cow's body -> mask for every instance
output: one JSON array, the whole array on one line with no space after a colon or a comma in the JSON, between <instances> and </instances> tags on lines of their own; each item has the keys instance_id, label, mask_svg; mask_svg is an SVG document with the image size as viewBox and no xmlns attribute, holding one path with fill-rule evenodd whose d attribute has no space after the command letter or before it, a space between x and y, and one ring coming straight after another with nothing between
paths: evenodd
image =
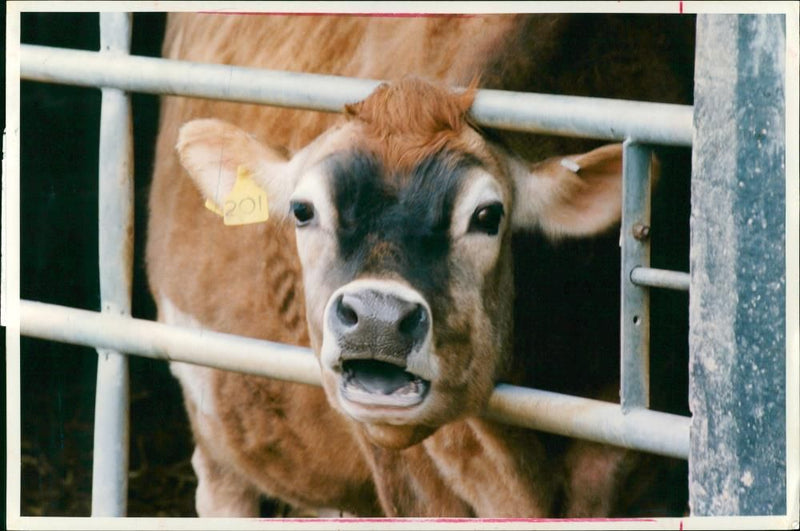
<instances>
[{"instance_id":1,"label":"cow's body","mask_svg":"<svg viewBox=\"0 0 800 531\"><path fill-rule=\"evenodd\" d=\"M535 433L490 423L474 415L446 422L433 433L406 433L404 443L375 429L367 435L328 403L323 389L173 363L173 371L181 382L197 445L193 461L199 480L197 504L200 515L257 515L259 495L268 494L301 507L330 508L361 515L537 516L617 514L624 506L617 493L628 477L629 452L580 442L568 446ZM652 20L640 27L615 18L599 21L584 17L444 17L400 18L179 15L169 18L164 55L189 60L392 80L409 73L463 87L475 79L492 88L685 102L687 85L671 67L676 54L685 54L683 38L691 27L679 21ZM302 271L295 247L295 229L288 223L273 222L229 228L204 207L196 185L185 176L174 151L180 125L195 118L217 118L243 128L277 151L266 155L279 161L284 154L298 151L340 119L336 115L200 100L164 98L151 203L147 266L161 321L302 345L313 344L307 325ZM504 133L506 145L530 161L575 152L579 142ZM513 361L498 377L519 384L532 382L527 352L516 352ZM579 385L536 381L539 386L596 393L606 381ZM517 327L516 344L531 345L528 327ZM622 43L609 45L602 33L622 29ZM511 319L513 298L508 297L497 311ZM612 367L616 354L613 339L606 355ZM618 62L607 69L609 57ZM666 45L677 49L660 53Z\"/></svg>"}]
</instances>

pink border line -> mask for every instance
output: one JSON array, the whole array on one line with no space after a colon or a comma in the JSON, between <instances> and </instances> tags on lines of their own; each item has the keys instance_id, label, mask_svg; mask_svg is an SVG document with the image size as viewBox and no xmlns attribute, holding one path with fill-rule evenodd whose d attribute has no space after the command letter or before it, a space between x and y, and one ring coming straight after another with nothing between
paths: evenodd
<instances>
[{"instance_id":1,"label":"pink border line","mask_svg":"<svg viewBox=\"0 0 800 531\"><path fill-rule=\"evenodd\" d=\"M430 522L437 523L554 523L590 523L595 522L600 523L619 522L642 523L655 523L658 519L650 518L533 518L374 518L310 518L289 518L261 519L261 521L268 522L307 523L311 522L330 523L426 523Z\"/></svg>"},{"instance_id":2,"label":"pink border line","mask_svg":"<svg viewBox=\"0 0 800 531\"><path fill-rule=\"evenodd\" d=\"M198 11L199 14L228 15L249 15L306 16L348 16L367 17L390 18L447 17L473 17L478 15L459 13L385 13L363 12L262 12L244 12L222 11Z\"/></svg>"}]
</instances>

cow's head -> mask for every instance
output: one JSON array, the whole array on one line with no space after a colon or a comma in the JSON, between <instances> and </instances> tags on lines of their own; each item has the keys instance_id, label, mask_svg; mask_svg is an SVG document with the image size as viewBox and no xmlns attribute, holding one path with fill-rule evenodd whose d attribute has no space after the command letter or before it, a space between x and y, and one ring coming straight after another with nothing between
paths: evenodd
<instances>
[{"instance_id":1,"label":"cow's head","mask_svg":"<svg viewBox=\"0 0 800 531\"><path fill-rule=\"evenodd\" d=\"M455 92L411 78L394 85L382 85L366 100L347 107L346 119L287 160L232 125L214 120L196 120L183 126L177 146L182 162L206 197L219 197L232 187L238 166L245 165L268 194L273 218L294 220L303 270L308 323L313 347L320 361L324 388L333 406L361 424L374 443L399 448L415 443L445 423L482 410L511 353L513 284L510 235L514 229L539 230L553 237L592 235L617 223L620 213L621 147L615 144L585 154L562 157L530 165L484 138L468 121L473 91Z\"/></svg>"}]
</instances>

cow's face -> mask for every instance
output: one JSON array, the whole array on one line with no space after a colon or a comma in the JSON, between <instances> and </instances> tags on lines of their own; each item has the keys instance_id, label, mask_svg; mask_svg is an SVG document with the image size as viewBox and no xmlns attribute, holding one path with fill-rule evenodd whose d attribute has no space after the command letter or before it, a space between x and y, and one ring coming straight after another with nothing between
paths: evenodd
<instances>
[{"instance_id":1,"label":"cow's face","mask_svg":"<svg viewBox=\"0 0 800 531\"><path fill-rule=\"evenodd\" d=\"M403 444L458 416L479 410L491 390L504 354L509 351L511 273L510 269L508 215L512 207L512 191L506 172L487 152L444 149L402 168L387 166L378 153L357 145L329 153L303 174L290 201L297 228L297 242L304 273L308 320L314 348L320 358L324 387L333 405L365 425L372 436L385 444ZM463 132L480 148L486 147L471 128ZM360 129L362 124L352 123L346 129Z\"/></svg>"},{"instance_id":2,"label":"cow's face","mask_svg":"<svg viewBox=\"0 0 800 531\"><path fill-rule=\"evenodd\" d=\"M284 203L296 227L298 251L303 267L308 326L321 365L323 386L332 405L362 425L373 442L389 447L404 447L417 442L443 424L482 410L511 352L513 288L510 249L511 226L540 229L550 234L591 234L612 225L619 217L619 148L614 146L569 159L566 165L560 158L531 168L484 140L465 120L472 98L412 79L394 86L383 86L364 102L348 108L349 121L325 134L287 161L280 161L252 139L221 122L192 122L183 128L179 148L184 164L204 191L211 189L200 176L222 140L237 147L224 150L235 163L248 165L271 196L270 203ZM210 173L218 178L232 162L218 158Z\"/></svg>"}]
</instances>

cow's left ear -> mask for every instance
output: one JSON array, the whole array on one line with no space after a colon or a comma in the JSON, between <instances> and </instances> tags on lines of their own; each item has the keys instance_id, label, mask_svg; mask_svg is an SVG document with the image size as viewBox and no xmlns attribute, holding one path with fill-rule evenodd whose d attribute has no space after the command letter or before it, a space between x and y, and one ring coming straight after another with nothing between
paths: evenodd
<instances>
[{"instance_id":1,"label":"cow's left ear","mask_svg":"<svg viewBox=\"0 0 800 531\"><path fill-rule=\"evenodd\" d=\"M615 144L601 147L587 153L554 158L529 166L518 162L511 165L515 189L515 202L512 218L512 226L517 229L540 230L550 238L590 236L604 231L620 221L622 196L622 144Z\"/></svg>"}]
</instances>

